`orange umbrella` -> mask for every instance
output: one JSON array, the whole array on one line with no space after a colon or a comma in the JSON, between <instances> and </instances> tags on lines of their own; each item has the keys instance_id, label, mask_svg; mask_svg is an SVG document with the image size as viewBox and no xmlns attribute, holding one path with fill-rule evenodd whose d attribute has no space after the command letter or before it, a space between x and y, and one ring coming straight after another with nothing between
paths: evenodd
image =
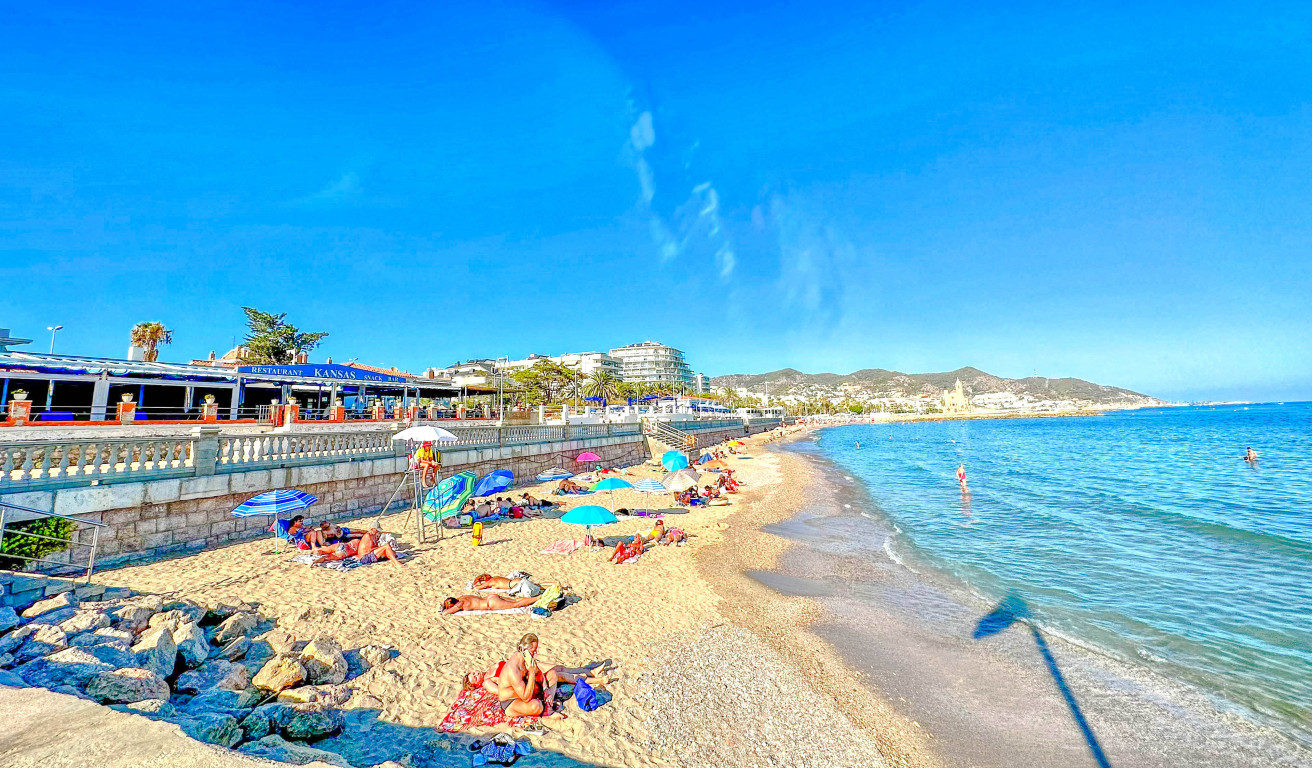
<instances>
[{"instance_id":1,"label":"orange umbrella","mask_svg":"<svg viewBox=\"0 0 1312 768\"><path fill-rule=\"evenodd\" d=\"M699 469L712 470L726 469L728 466L724 461L717 459L705 464L699 465Z\"/></svg>"}]
</instances>

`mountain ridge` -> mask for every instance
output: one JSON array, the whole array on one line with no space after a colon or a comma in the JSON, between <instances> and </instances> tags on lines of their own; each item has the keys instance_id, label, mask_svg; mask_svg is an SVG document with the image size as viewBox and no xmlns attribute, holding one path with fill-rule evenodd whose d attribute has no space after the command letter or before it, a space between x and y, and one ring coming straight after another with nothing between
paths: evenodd
<instances>
[{"instance_id":1,"label":"mountain ridge","mask_svg":"<svg viewBox=\"0 0 1312 768\"><path fill-rule=\"evenodd\" d=\"M770 394L775 397L794 396L848 397L855 399L894 397L912 398L923 396L937 397L954 388L957 380L961 380L966 397L1004 392L1043 401L1086 401L1099 404L1140 405L1164 404L1159 399L1124 388L1104 385L1072 377L1051 378L1034 376L1017 379L996 376L968 365L952 371L911 374L879 368L865 368L846 374L825 373L807 374L790 367L760 374L731 374L711 378L711 386L760 391L769 386Z\"/></svg>"}]
</instances>

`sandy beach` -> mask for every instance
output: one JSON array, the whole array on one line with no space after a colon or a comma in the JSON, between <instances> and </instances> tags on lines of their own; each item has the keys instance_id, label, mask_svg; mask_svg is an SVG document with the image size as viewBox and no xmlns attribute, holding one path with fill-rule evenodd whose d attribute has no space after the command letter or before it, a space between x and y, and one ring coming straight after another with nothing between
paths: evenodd
<instances>
[{"instance_id":1,"label":"sandy beach","mask_svg":"<svg viewBox=\"0 0 1312 768\"><path fill-rule=\"evenodd\" d=\"M651 548L636 565L612 565L601 551L564 556L539 554L557 540L582 538L580 528L551 519L517 521L487 527L483 546L471 546L469 531L448 531L444 541L418 544L398 513L382 517L382 528L397 534L411 558L403 565L384 563L343 572L308 567L272 552L270 539L254 541L96 575L104 584L205 604L247 602L298 640L331 634L345 649L376 643L396 649L395 661L356 678L348 707L377 709L379 721L431 733L451 707L465 673L487 668L506 656L526 631L541 636L540 661L574 666L609 659L617 665L612 701L592 713L571 709L566 719L544 723L548 731L531 737L537 749L589 764L613 766L800 766L935 765L918 730L862 689L858 676L805 630L818 610L806 597L782 597L744 574L772 567L787 542L759 529L789 517L803 501L807 470L801 459L753 445L749 457L729 457L745 487L729 506L703 508L667 519L692 537L686 545ZM543 620L520 615L440 615L444 597L471 593L465 587L479 573L503 574L522 569L539 581L566 584L583 599ZM600 536L630 535L649 526L640 518L621 518L621 522L593 530ZM618 507L653 506L650 498L621 491L612 502ZM602 494L569 499L565 504L613 503ZM627 479L659 475L654 468L632 467Z\"/></svg>"}]
</instances>

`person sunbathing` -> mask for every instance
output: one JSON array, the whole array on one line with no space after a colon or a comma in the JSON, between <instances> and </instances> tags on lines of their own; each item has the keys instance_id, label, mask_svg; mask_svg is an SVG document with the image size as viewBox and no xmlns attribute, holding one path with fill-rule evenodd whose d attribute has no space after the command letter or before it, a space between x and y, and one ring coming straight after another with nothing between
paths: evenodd
<instances>
[{"instance_id":1,"label":"person sunbathing","mask_svg":"<svg viewBox=\"0 0 1312 768\"><path fill-rule=\"evenodd\" d=\"M332 551L337 545L361 538L366 534L361 531L339 526L324 520L320 525L317 531L313 531L317 543L312 545L312 553L316 554ZM307 533L307 540L311 537Z\"/></svg>"},{"instance_id":2,"label":"person sunbathing","mask_svg":"<svg viewBox=\"0 0 1312 768\"><path fill-rule=\"evenodd\" d=\"M387 559L400 565L401 561L390 543L379 544L382 534L375 523L361 538L343 542L337 545L334 550L315 560L315 564L343 560L355 556L362 565L367 565L375 563L382 559Z\"/></svg>"},{"instance_id":3,"label":"person sunbathing","mask_svg":"<svg viewBox=\"0 0 1312 768\"><path fill-rule=\"evenodd\" d=\"M603 675L610 670L608 663L602 662L580 668L567 668L555 664L543 672L536 659L540 641L535 634L530 633L523 636L510 656L491 670L501 708L508 717L532 716L564 718L564 712L553 711L556 691L561 684L575 684L580 680L586 680L592 687L603 688L610 682ZM485 678L481 686L491 691L492 682Z\"/></svg>"},{"instance_id":4,"label":"person sunbathing","mask_svg":"<svg viewBox=\"0 0 1312 768\"><path fill-rule=\"evenodd\" d=\"M644 546L643 539L641 534L635 534L631 540L622 540L618 543L609 559L610 562L620 564L625 562L642 554L644 550Z\"/></svg>"},{"instance_id":5,"label":"person sunbathing","mask_svg":"<svg viewBox=\"0 0 1312 768\"><path fill-rule=\"evenodd\" d=\"M559 483L557 487L557 492L563 494L582 493L587 490L582 486L568 478L564 478Z\"/></svg>"},{"instance_id":6,"label":"person sunbathing","mask_svg":"<svg viewBox=\"0 0 1312 768\"><path fill-rule=\"evenodd\" d=\"M518 573L505 577L495 577L488 574L481 574L473 579L473 590L485 590L494 589L507 590L509 595L513 597L537 597L544 591L542 586L535 583L527 574L517 575Z\"/></svg>"},{"instance_id":7,"label":"person sunbathing","mask_svg":"<svg viewBox=\"0 0 1312 768\"><path fill-rule=\"evenodd\" d=\"M530 606L537 601L538 597L515 598L495 594L486 596L471 595L460 597L448 597L442 604L442 614L449 615L463 611L478 612L503 610Z\"/></svg>"},{"instance_id":8,"label":"person sunbathing","mask_svg":"<svg viewBox=\"0 0 1312 768\"><path fill-rule=\"evenodd\" d=\"M656 544L667 545L676 544L687 539L686 534L677 528L667 528L664 519L658 519L650 532L642 537L648 542Z\"/></svg>"},{"instance_id":9,"label":"person sunbathing","mask_svg":"<svg viewBox=\"0 0 1312 768\"><path fill-rule=\"evenodd\" d=\"M521 494L521 502L524 507L533 510L537 510L556 506L552 502L546 501L533 496L526 492Z\"/></svg>"}]
</instances>

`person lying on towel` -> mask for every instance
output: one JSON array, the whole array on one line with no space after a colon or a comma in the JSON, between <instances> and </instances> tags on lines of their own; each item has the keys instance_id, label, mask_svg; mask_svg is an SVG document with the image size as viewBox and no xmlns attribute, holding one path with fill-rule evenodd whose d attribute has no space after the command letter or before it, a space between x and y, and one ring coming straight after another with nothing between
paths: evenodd
<instances>
[{"instance_id":1,"label":"person lying on towel","mask_svg":"<svg viewBox=\"0 0 1312 768\"><path fill-rule=\"evenodd\" d=\"M558 484L556 491L560 494L565 494L584 493L587 489L568 478L563 478Z\"/></svg>"},{"instance_id":2,"label":"person lying on towel","mask_svg":"<svg viewBox=\"0 0 1312 768\"><path fill-rule=\"evenodd\" d=\"M510 597L536 597L542 594L543 587L533 582L528 574L518 570L505 577L495 577L488 574L481 574L472 581L474 590L498 589L507 590Z\"/></svg>"},{"instance_id":3,"label":"person lying on towel","mask_svg":"<svg viewBox=\"0 0 1312 768\"><path fill-rule=\"evenodd\" d=\"M520 495L521 505L529 509L538 510L536 509L550 508L556 505L548 501L540 499L526 492Z\"/></svg>"},{"instance_id":4,"label":"person lying on towel","mask_svg":"<svg viewBox=\"0 0 1312 768\"><path fill-rule=\"evenodd\" d=\"M449 597L442 603L442 611L446 616L463 611L475 612L503 610L530 606L537 601L538 597L513 598L495 594L485 596L472 595L460 597Z\"/></svg>"},{"instance_id":5,"label":"person lying on towel","mask_svg":"<svg viewBox=\"0 0 1312 768\"><path fill-rule=\"evenodd\" d=\"M635 534L632 540L621 540L616 546L609 560L613 563L621 564L637 557L643 553L644 549L643 538L641 534Z\"/></svg>"},{"instance_id":6,"label":"person lying on towel","mask_svg":"<svg viewBox=\"0 0 1312 768\"><path fill-rule=\"evenodd\" d=\"M378 562L382 559L388 559L400 566L401 562L390 543L381 543L382 534L378 527L375 522L361 538L340 543L329 553L315 560L316 564L355 557L363 566Z\"/></svg>"}]
</instances>

